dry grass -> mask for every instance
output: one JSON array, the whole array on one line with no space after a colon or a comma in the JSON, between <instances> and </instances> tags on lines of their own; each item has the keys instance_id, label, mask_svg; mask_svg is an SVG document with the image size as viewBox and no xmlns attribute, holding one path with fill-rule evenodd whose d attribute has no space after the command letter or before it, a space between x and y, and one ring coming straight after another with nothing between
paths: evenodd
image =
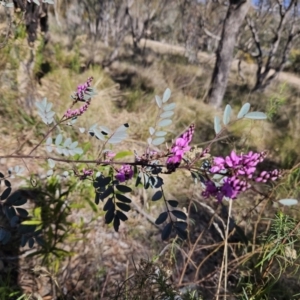
<instances>
[{"instance_id":1,"label":"dry grass","mask_svg":"<svg viewBox=\"0 0 300 300\"><path fill-rule=\"evenodd\" d=\"M213 119L215 115L222 116L222 111L217 111L205 104L201 100L208 82L213 57L199 53L200 66L187 66L182 55L184 48L148 41L145 61L134 58L123 58L108 69L104 70L96 66L106 53L101 43L95 43L91 52L85 37L79 37L76 42L79 48L79 65L88 61L93 57L93 64L79 75L66 68L57 67L61 63L68 67L67 55L75 55L72 51L62 51L61 61L56 61L53 70L41 79L41 85L35 84L35 94L38 99L45 97L54 104L55 109L61 116L71 103L70 95L79 83L83 82L90 76L94 76L94 85L99 93L93 98L91 107L78 121L75 127L76 136L80 142L86 141L87 136L79 134L76 126L88 128L95 123L115 129L123 123L129 123L129 139L112 150L136 150L141 154L145 148L149 127L155 124L157 115L154 94L161 95L167 86L173 91L171 100L176 103L174 122L168 129L168 144L190 124L195 123L197 131L192 142L202 147L210 140L214 138ZM151 226L144 217L133 210L130 214L130 220L122 226L120 234L115 234L110 226L104 225L103 213L93 213L87 208L73 212L71 218L77 223L81 216L84 220L88 243L82 242L66 246L79 253L68 261L61 262L61 270L65 267L67 275L59 271L60 288L66 288L77 297L90 293L92 299L99 299L99 294L107 298L113 287L107 283L127 276L134 270L131 259L150 258L161 251L167 245L160 242L159 231ZM195 223L190 228L190 240L179 248L183 250L167 251L168 260L174 263L173 280L183 286L197 281L210 298L218 269L213 263L221 261L223 245L221 220L226 223L226 214L222 215L226 209L226 203L222 208L202 202L200 188L192 186L185 173L176 173L169 176L164 176L166 196L180 201L180 205L186 207ZM292 75L282 74L280 80L289 80L283 95L287 103L277 108L274 119L276 123L243 121L229 128L228 136L211 149L214 154L226 155L233 146L242 152L252 148L259 151L269 150L271 162L287 167L300 161L297 147L299 140L299 91L289 85L299 85L299 79ZM5 95L1 103L1 152L18 148L20 144L24 144L22 151L27 151L39 140L34 130L38 124L39 134L45 132L34 113L31 123L24 115L13 113L18 108L13 99L20 97L17 91L9 94L6 88L0 92ZM262 218L273 214L274 210L268 203L268 199L259 204L260 199L257 195L251 194L233 203L233 214L236 221L248 237L257 234L265 229L265 224L260 223ZM230 102L236 114L243 103L250 102L255 110L267 111L270 98L277 95L281 88L275 84L265 94L249 94L249 87L253 78L253 67L247 69L246 75L250 83L245 84L237 80L236 68L234 64L224 104ZM155 203L141 207L145 212L155 218L163 208ZM240 237L238 242L232 242L230 253L232 261L241 254ZM152 191L147 191L146 195L136 194L133 199L137 205L150 198ZM244 262L245 256L241 255L239 260L232 264L233 278L231 282L236 283L234 270ZM61 50L68 46L63 36L54 35L53 41L61 44ZM98 148L98 141L88 138L91 145L90 156L94 156ZM41 270L37 275L32 277L31 285L34 286L38 277L43 275ZM73 201L80 203L81 199L77 194ZM49 51L50 58L58 54L54 51ZM30 168L37 171L41 166L35 165ZM220 231L211 223L215 219ZM124 84L124 79L130 78L130 84ZM32 267L21 261L29 271ZM251 213L252 207L258 205L255 211ZM88 291L92 285L93 291Z\"/></svg>"}]
</instances>

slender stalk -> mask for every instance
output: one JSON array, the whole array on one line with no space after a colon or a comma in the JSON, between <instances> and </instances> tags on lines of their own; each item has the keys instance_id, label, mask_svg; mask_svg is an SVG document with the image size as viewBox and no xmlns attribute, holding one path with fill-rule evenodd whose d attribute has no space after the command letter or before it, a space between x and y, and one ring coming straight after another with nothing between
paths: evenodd
<instances>
[{"instance_id":1,"label":"slender stalk","mask_svg":"<svg viewBox=\"0 0 300 300\"><path fill-rule=\"evenodd\" d=\"M227 287L228 267L228 247L229 227L231 215L232 207L232 199L230 199L229 202L229 208L227 221L227 225L225 235L224 246L224 250L222 263L220 273L218 285L216 300L220 299L219 298L220 291L223 273L223 268L224 270L224 300L226 300L227 296L226 295L227 291Z\"/></svg>"}]
</instances>

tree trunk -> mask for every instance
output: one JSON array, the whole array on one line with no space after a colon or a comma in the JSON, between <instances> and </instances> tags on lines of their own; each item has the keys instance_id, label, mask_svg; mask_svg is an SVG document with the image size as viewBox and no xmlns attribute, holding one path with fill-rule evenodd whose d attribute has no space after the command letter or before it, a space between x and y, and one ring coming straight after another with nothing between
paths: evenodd
<instances>
[{"instance_id":1,"label":"tree trunk","mask_svg":"<svg viewBox=\"0 0 300 300\"><path fill-rule=\"evenodd\" d=\"M241 1L231 0L223 25L221 39L218 46L216 53L216 60L214 69L211 80L210 86L207 94L204 98L204 101L216 107L220 107L227 87L228 79L230 71L233 58L233 53L236 42L237 35L240 28L243 22L250 7L251 1L249 0Z\"/></svg>"}]
</instances>

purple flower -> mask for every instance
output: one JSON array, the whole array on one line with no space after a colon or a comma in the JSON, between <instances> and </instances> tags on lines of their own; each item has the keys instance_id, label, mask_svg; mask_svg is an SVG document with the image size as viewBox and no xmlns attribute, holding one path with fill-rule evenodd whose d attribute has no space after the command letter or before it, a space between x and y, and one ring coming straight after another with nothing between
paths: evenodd
<instances>
[{"instance_id":1,"label":"purple flower","mask_svg":"<svg viewBox=\"0 0 300 300\"><path fill-rule=\"evenodd\" d=\"M202 196L206 198L212 197L216 198L219 202L221 202L224 196L230 198L235 198L233 197L235 194L229 182L227 181L224 182L222 186L218 187L217 187L215 183L211 181L207 181L205 184L206 188L205 191L202 192Z\"/></svg>"},{"instance_id":2,"label":"purple flower","mask_svg":"<svg viewBox=\"0 0 300 300\"><path fill-rule=\"evenodd\" d=\"M89 77L87 81L83 84L82 85L78 85L77 90L77 91L74 96L72 96L75 101L85 101L84 96L89 94L86 92L89 92L92 80L93 80L93 77Z\"/></svg>"},{"instance_id":3,"label":"purple flower","mask_svg":"<svg viewBox=\"0 0 300 300\"><path fill-rule=\"evenodd\" d=\"M279 170L275 169L275 170L269 172L267 171L262 171L259 175L255 180L257 182L263 182L265 183L270 180L274 181L278 179L280 176L281 175Z\"/></svg>"},{"instance_id":4,"label":"purple flower","mask_svg":"<svg viewBox=\"0 0 300 300\"><path fill-rule=\"evenodd\" d=\"M214 174L217 173L226 174L227 178L223 182L222 186L216 187L213 183L209 182L206 183L206 189L203 193L203 196L207 198L207 197L212 196L218 199L220 202L224 196L234 199L240 193L245 191L251 187L250 179L257 182L266 182L270 180L276 180L280 176L280 172L278 170L274 170L270 172L266 171L261 172L257 178L255 174L257 165L264 160L266 156L266 152L255 153L251 151L247 154L237 155L233 150L230 155L225 157L214 157L214 164L209 171Z\"/></svg>"},{"instance_id":5,"label":"purple flower","mask_svg":"<svg viewBox=\"0 0 300 300\"><path fill-rule=\"evenodd\" d=\"M169 171L173 171L179 166L182 159L185 153L189 151L190 149L189 143L191 142L194 132L195 129L194 124L191 124L187 130L181 135L176 139L172 146L170 152L173 154L167 160L166 165L167 163L167 168Z\"/></svg>"},{"instance_id":6,"label":"purple flower","mask_svg":"<svg viewBox=\"0 0 300 300\"><path fill-rule=\"evenodd\" d=\"M64 115L64 117L69 118L77 117L81 115L86 111L90 104L90 101L87 101L83 106L78 109L73 110L69 109L68 109Z\"/></svg>"},{"instance_id":7,"label":"purple flower","mask_svg":"<svg viewBox=\"0 0 300 300\"><path fill-rule=\"evenodd\" d=\"M79 177L80 180L85 180L87 177L92 175L93 174L93 170L89 169L88 170L84 169L83 168L82 173Z\"/></svg>"},{"instance_id":8,"label":"purple flower","mask_svg":"<svg viewBox=\"0 0 300 300\"><path fill-rule=\"evenodd\" d=\"M127 180L131 179L133 176L133 171L132 166L128 165L122 165L120 169L116 171L118 172L115 176L116 179L120 182L125 182Z\"/></svg>"}]
</instances>

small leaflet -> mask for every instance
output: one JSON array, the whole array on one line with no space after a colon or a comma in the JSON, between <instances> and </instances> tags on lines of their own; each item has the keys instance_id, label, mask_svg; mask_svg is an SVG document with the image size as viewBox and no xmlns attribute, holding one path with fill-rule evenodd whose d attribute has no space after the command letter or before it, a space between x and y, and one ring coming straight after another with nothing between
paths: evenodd
<instances>
[{"instance_id":1,"label":"small leaflet","mask_svg":"<svg viewBox=\"0 0 300 300\"><path fill-rule=\"evenodd\" d=\"M156 130L152 127L149 128L150 135L153 135L155 131Z\"/></svg>"},{"instance_id":2,"label":"small leaflet","mask_svg":"<svg viewBox=\"0 0 300 300\"><path fill-rule=\"evenodd\" d=\"M256 120L262 120L267 119L267 115L261 112L251 112L247 114L243 117L246 118Z\"/></svg>"},{"instance_id":3,"label":"small leaflet","mask_svg":"<svg viewBox=\"0 0 300 300\"><path fill-rule=\"evenodd\" d=\"M164 131L157 131L156 133L155 131L155 136L160 136L158 137L163 136L164 136L168 133Z\"/></svg>"},{"instance_id":4,"label":"small leaflet","mask_svg":"<svg viewBox=\"0 0 300 300\"><path fill-rule=\"evenodd\" d=\"M230 123L230 118L231 112L232 110L230 105L228 104L227 104L224 111L223 117L223 121L224 125L228 125L229 121Z\"/></svg>"},{"instance_id":5,"label":"small leaflet","mask_svg":"<svg viewBox=\"0 0 300 300\"><path fill-rule=\"evenodd\" d=\"M239 119L243 117L248 113L250 109L250 105L249 103L245 103L240 110L237 116L238 120Z\"/></svg>"},{"instance_id":6,"label":"small leaflet","mask_svg":"<svg viewBox=\"0 0 300 300\"><path fill-rule=\"evenodd\" d=\"M214 121L214 129L216 134L218 134L221 130L222 128L220 124L220 120L218 116L215 116Z\"/></svg>"},{"instance_id":7,"label":"small leaflet","mask_svg":"<svg viewBox=\"0 0 300 300\"><path fill-rule=\"evenodd\" d=\"M166 111L174 110L176 106L176 103L170 103L170 104L163 106L163 110Z\"/></svg>"},{"instance_id":8,"label":"small leaflet","mask_svg":"<svg viewBox=\"0 0 300 300\"><path fill-rule=\"evenodd\" d=\"M158 124L159 127L165 127L170 125L171 123L172 125L172 120L168 119L165 119L161 120Z\"/></svg>"},{"instance_id":9,"label":"small leaflet","mask_svg":"<svg viewBox=\"0 0 300 300\"><path fill-rule=\"evenodd\" d=\"M48 164L51 169L53 169L55 166L55 161L52 159L48 159Z\"/></svg>"},{"instance_id":10,"label":"small leaflet","mask_svg":"<svg viewBox=\"0 0 300 300\"><path fill-rule=\"evenodd\" d=\"M156 138L152 141L152 145L157 146L163 143L164 143L165 139L164 137L159 137L161 138Z\"/></svg>"},{"instance_id":11,"label":"small leaflet","mask_svg":"<svg viewBox=\"0 0 300 300\"><path fill-rule=\"evenodd\" d=\"M52 138L50 137L48 137L46 141L46 145L49 146L52 144Z\"/></svg>"},{"instance_id":12,"label":"small leaflet","mask_svg":"<svg viewBox=\"0 0 300 300\"><path fill-rule=\"evenodd\" d=\"M171 94L171 90L168 88L167 88L164 93L163 96L163 100L162 98L163 103L167 102L170 98Z\"/></svg>"},{"instance_id":13,"label":"small leaflet","mask_svg":"<svg viewBox=\"0 0 300 300\"><path fill-rule=\"evenodd\" d=\"M48 178L49 177L53 175L53 170L51 169L49 170L48 170L46 174Z\"/></svg>"},{"instance_id":14,"label":"small leaflet","mask_svg":"<svg viewBox=\"0 0 300 300\"><path fill-rule=\"evenodd\" d=\"M174 111L167 111L163 112L160 116L160 118L163 118L161 119L172 117L170 116L174 115Z\"/></svg>"},{"instance_id":15,"label":"small leaflet","mask_svg":"<svg viewBox=\"0 0 300 300\"><path fill-rule=\"evenodd\" d=\"M296 199L282 199L278 201L279 203L286 206L290 206L298 204L298 200Z\"/></svg>"},{"instance_id":16,"label":"small leaflet","mask_svg":"<svg viewBox=\"0 0 300 300\"><path fill-rule=\"evenodd\" d=\"M58 146L61 144L63 138L61 134L58 134L55 140L55 145Z\"/></svg>"},{"instance_id":17,"label":"small leaflet","mask_svg":"<svg viewBox=\"0 0 300 300\"><path fill-rule=\"evenodd\" d=\"M156 95L155 98L157 104L160 109L162 105L162 101L160 97Z\"/></svg>"}]
</instances>

